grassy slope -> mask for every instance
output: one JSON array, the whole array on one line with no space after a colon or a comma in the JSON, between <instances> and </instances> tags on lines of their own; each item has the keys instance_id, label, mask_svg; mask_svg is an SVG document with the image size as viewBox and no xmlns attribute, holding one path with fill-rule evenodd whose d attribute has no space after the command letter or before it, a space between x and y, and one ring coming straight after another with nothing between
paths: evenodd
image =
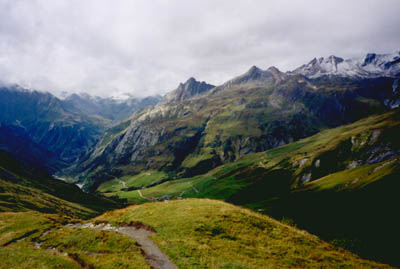
<instances>
[{"instance_id":1,"label":"grassy slope","mask_svg":"<svg viewBox=\"0 0 400 269\"><path fill-rule=\"evenodd\" d=\"M154 227L157 232L153 238L164 252L174 261L179 268L230 268L303 267L376 267L383 266L376 263L360 259L355 255L320 240L316 237L263 215L222 202L213 200L190 199L186 200L152 203L129 207L125 209L108 212L95 219L101 221L110 221L114 223L128 223L132 221L139 221Z\"/></svg>"},{"instance_id":2,"label":"grassy slope","mask_svg":"<svg viewBox=\"0 0 400 269\"><path fill-rule=\"evenodd\" d=\"M78 204L69 202L52 195L45 193L34 188L25 187L17 184L13 184L2 180L0 180L0 211L6 212L7 211L14 211L14 212L30 210L35 210L40 212L65 214L70 216L81 217L87 217L99 214L96 211L85 207Z\"/></svg>"},{"instance_id":3,"label":"grassy slope","mask_svg":"<svg viewBox=\"0 0 400 269\"><path fill-rule=\"evenodd\" d=\"M167 179L167 174L163 172L157 171L147 171L134 176L126 176L106 182L100 185L98 189L99 192L104 192L104 193L108 192L125 191L131 189L137 189L145 187L150 185L155 184L163 180Z\"/></svg>"},{"instance_id":4,"label":"grassy slope","mask_svg":"<svg viewBox=\"0 0 400 269\"><path fill-rule=\"evenodd\" d=\"M108 212L90 221L110 222L116 225L133 221L140 221L154 228L157 233L151 237L158 245L174 262L180 268L230 268L305 267L344 267L382 268L387 266L372 261L364 260L349 252L322 241L316 237L305 232L279 222L266 216L219 201L203 199L188 199L177 201L151 203ZM0 212L0 255L2 268L149 268L136 243L127 237L112 231L98 231L90 229L67 228L64 224L78 221L73 218L28 211L26 212Z\"/></svg>"},{"instance_id":5,"label":"grassy slope","mask_svg":"<svg viewBox=\"0 0 400 269\"><path fill-rule=\"evenodd\" d=\"M87 218L98 214L108 209L112 209L118 207L117 203L105 198L98 197L82 192L79 188L74 185L63 182L50 177L45 173L22 164L12 158L7 153L0 151L0 211L17 211L34 210L46 213L59 213L71 216Z\"/></svg>"},{"instance_id":6,"label":"grassy slope","mask_svg":"<svg viewBox=\"0 0 400 269\"><path fill-rule=\"evenodd\" d=\"M65 218L55 215L50 215L30 211L16 213L8 212L0 213L0 250L1 268L149 268L146 262L141 254L140 249L132 240L115 232L103 231L97 231L89 229L84 230L67 228L62 225L74 219ZM42 243L40 248L35 248L35 244ZM17 241L21 238L26 238L23 240Z\"/></svg>"},{"instance_id":7,"label":"grassy slope","mask_svg":"<svg viewBox=\"0 0 400 269\"><path fill-rule=\"evenodd\" d=\"M399 189L400 167L399 158L395 155L375 164L365 164L353 169L345 168L355 160L366 158L371 154L371 150L388 147L399 151L398 140L393 139L399 135L399 110L389 113L373 116L352 124L324 131L313 136L266 152L248 155L235 162L221 166L204 175L185 179L171 181L149 188L141 190L142 195L147 198L169 195L173 197L205 197L224 200L262 211L277 218L289 221L327 240L333 241L364 256L399 265L400 263L395 246L400 238L400 234L396 225L399 220L395 210L400 201L395 191ZM107 196L117 195L132 202L143 202L148 201L139 195L138 191L120 192L107 193ZM311 173L312 182L300 183L303 176ZM315 167L318 159L321 167ZM374 138L374 133L379 133L378 137Z\"/></svg>"}]
</instances>

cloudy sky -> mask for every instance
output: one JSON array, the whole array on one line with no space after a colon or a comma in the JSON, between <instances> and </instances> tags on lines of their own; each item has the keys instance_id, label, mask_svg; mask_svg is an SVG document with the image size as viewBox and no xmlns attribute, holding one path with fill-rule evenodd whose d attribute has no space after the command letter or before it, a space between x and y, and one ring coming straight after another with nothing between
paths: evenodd
<instances>
[{"instance_id":1,"label":"cloudy sky","mask_svg":"<svg viewBox=\"0 0 400 269\"><path fill-rule=\"evenodd\" d=\"M21 84L26 87L49 91L58 95L61 91L80 92L103 96L116 95L126 92L139 96L162 94L175 88L192 76L216 85L244 72L254 64L264 69L273 65L284 71L290 70L316 57L334 55L345 57L361 56L368 52L394 52L400 50L400 1L396 0L331 0L300 1L288 0L242 0L112 0L0 0L0 81Z\"/></svg>"}]
</instances>

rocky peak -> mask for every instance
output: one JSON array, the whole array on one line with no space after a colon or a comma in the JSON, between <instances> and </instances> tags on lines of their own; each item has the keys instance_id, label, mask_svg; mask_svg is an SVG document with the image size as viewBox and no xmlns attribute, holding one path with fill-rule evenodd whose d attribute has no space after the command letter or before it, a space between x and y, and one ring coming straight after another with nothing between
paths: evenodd
<instances>
[{"instance_id":1,"label":"rocky peak","mask_svg":"<svg viewBox=\"0 0 400 269\"><path fill-rule=\"evenodd\" d=\"M268 68L267 71L274 73L282 73L279 69L274 66L272 66Z\"/></svg>"},{"instance_id":2,"label":"rocky peak","mask_svg":"<svg viewBox=\"0 0 400 269\"><path fill-rule=\"evenodd\" d=\"M252 85L250 86L259 85L274 85L280 82L286 75L278 70L276 67L271 67L266 70L261 69L256 66L252 66L247 72L228 81L223 84L217 87L213 90L213 94L214 93L220 92L233 87L239 86Z\"/></svg>"},{"instance_id":3,"label":"rocky peak","mask_svg":"<svg viewBox=\"0 0 400 269\"><path fill-rule=\"evenodd\" d=\"M373 61L376 57L376 54L374 53L368 53L365 57L363 62L362 65L363 67L373 62Z\"/></svg>"},{"instance_id":4,"label":"rocky peak","mask_svg":"<svg viewBox=\"0 0 400 269\"><path fill-rule=\"evenodd\" d=\"M275 80L275 84L277 84L281 82L282 80L286 78L286 74L282 72L277 68L274 66L272 66L267 69L268 73L269 72L273 75Z\"/></svg>"},{"instance_id":5,"label":"rocky peak","mask_svg":"<svg viewBox=\"0 0 400 269\"><path fill-rule=\"evenodd\" d=\"M246 74L251 75L256 75L261 73L262 71L261 69L254 65L246 72Z\"/></svg>"},{"instance_id":6,"label":"rocky peak","mask_svg":"<svg viewBox=\"0 0 400 269\"><path fill-rule=\"evenodd\" d=\"M336 66L337 66L337 64L341 63L345 60L343 58L337 57L333 55L331 55L331 57L330 55L326 61L327 62L332 64Z\"/></svg>"},{"instance_id":7,"label":"rocky peak","mask_svg":"<svg viewBox=\"0 0 400 269\"><path fill-rule=\"evenodd\" d=\"M160 104L177 103L187 99L189 99L195 96L203 94L216 86L209 84L203 81L201 82L196 80L195 78L191 77L184 83L180 83L178 87L178 88L173 91L166 94Z\"/></svg>"},{"instance_id":8,"label":"rocky peak","mask_svg":"<svg viewBox=\"0 0 400 269\"><path fill-rule=\"evenodd\" d=\"M246 73L241 76L240 77L242 81L258 80L266 76L270 76L269 71L265 71L261 69L256 66L252 66Z\"/></svg>"},{"instance_id":9,"label":"rocky peak","mask_svg":"<svg viewBox=\"0 0 400 269\"><path fill-rule=\"evenodd\" d=\"M302 65L305 66L312 66L318 63L322 60L324 59L322 58L321 57L318 61L317 58L313 58L307 65Z\"/></svg>"},{"instance_id":10,"label":"rocky peak","mask_svg":"<svg viewBox=\"0 0 400 269\"><path fill-rule=\"evenodd\" d=\"M198 86L198 85L206 82L200 82L195 79L196 78L191 77L184 83L180 83L180 86L179 84L178 89L181 88L187 91L192 91L199 87Z\"/></svg>"}]
</instances>

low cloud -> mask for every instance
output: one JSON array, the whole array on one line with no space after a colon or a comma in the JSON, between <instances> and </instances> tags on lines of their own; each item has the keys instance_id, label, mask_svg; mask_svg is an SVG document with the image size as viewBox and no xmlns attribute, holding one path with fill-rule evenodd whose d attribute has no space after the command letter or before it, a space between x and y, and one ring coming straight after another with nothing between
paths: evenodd
<instances>
[{"instance_id":1,"label":"low cloud","mask_svg":"<svg viewBox=\"0 0 400 269\"><path fill-rule=\"evenodd\" d=\"M27 1L17 0L2 0L0 4L0 81L13 83L58 94L62 91L85 92L94 95L108 96L126 92L139 96L162 94L175 88L181 82L192 76L213 84L220 84L254 65L264 68L273 65L284 71L292 69L308 61L314 57L334 55L345 57L360 56L368 52L393 52L400 49L400 37L398 33L400 2L396 0L322 1L304 1L282 0L270 1L242 0L234 1L210 0L198 1L158 0L151 1L63 0L56 1L38 0Z\"/></svg>"}]
</instances>

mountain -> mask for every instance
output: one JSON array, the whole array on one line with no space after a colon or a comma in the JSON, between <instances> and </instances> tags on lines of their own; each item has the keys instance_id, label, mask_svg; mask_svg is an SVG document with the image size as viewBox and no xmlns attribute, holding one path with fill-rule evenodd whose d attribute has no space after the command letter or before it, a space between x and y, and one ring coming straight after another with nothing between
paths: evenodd
<instances>
[{"instance_id":1,"label":"mountain","mask_svg":"<svg viewBox=\"0 0 400 269\"><path fill-rule=\"evenodd\" d=\"M34 167L39 171L46 171L53 174L59 171L68 165L67 163L63 161L54 154L46 149L42 147L30 139L25 129L14 125L10 126L0 123L0 150L7 152L15 158L29 166Z\"/></svg>"},{"instance_id":2,"label":"mountain","mask_svg":"<svg viewBox=\"0 0 400 269\"><path fill-rule=\"evenodd\" d=\"M400 144L396 138L400 133L400 97L397 55L371 55L360 60L346 60L336 57L314 61L291 72L282 72L274 67L263 70L254 66L245 73L217 86L191 78L156 104L137 109L124 102L81 95L71 96L61 100L49 94L26 90L19 87L3 87L0 92L0 212L0 233L0 258L6 267L51 267L89 268L98 266L107 268L130 267L146 268L154 262L175 264L180 267L262 268L267 267L389 267L363 258L376 260L396 266L400 265L397 245L400 239L397 212L400 169ZM58 174L78 184L88 193L82 191L76 186L53 178L47 173L59 170ZM138 204L124 209L111 210L121 205L116 201ZM259 213L271 215L282 223ZM98 216L86 222L81 219Z\"/></svg>"},{"instance_id":3,"label":"mountain","mask_svg":"<svg viewBox=\"0 0 400 269\"><path fill-rule=\"evenodd\" d=\"M340 246L355 252L363 257L398 265L399 261L395 250L399 237L396 225L397 217L393 215L399 202L396 196L400 147L394 138L399 134L399 111L400 97L398 76L384 73L396 69L400 65L389 58L390 68L374 75L358 76L337 73L314 76L288 72L284 73L273 67L263 70L254 66L243 74L205 92L174 101L162 101L155 107L139 111L127 120L106 133L95 147L79 160L72 174L86 190L100 192L110 197L117 197L131 203L142 203L150 201L179 199L192 197L219 199L257 210L298 226ZM340 59L331 58L331 62L339 64Z\"/></svg>"},{"instance_id":4,"label":"mountain","mask_svg":"<svg viewBox=\"0 0 400 269\"><path fill-rule=\"evenodd\" d=\"M0 138L0 147L12 154L16 158L25 162L29 160L31 165L38 165L52 173L59 171L72 163L95 144L106 129L118 123L136 111L156 104L161 97L149 97L141 99L129 98L125 100L117 100L109 98L92 97L86 94L77 95L73 94L62 100L49 93L30 90L25 89L17 85L0 87L0 124L2 131Z\"/></svg>"},{"instance_id":5,"label":"mountain","mask_svg":"<svg viewBox=\"0 0 400 269\"><path fill-rule=\"evenodd\" d=\"M127 175L134 175L144 170L161 170L168 174L170 179L198 175L224 163L230 162L250 153L263 151L295 141L314 134L323 129L350 123L372 114L385 112L396 107L400 101L398 87L398 79L390 77L376 77L370 78L334 76L326 76L310 78L300 74L281 72L273 66L265 71L253 66L248 72L211 89L210 85L199 91L201 83L190 79L164 98L156 107L145 109L136 113L127 121L106 133L93 149L80 159L72 175L93 191L101 182Z\"/></svg>"},{"instance_id":6,"label":"mountain","mask_svg":"<svg viewBox=\"0 0 400 269\"><path fill-rule=\"evenodd\" d=\"M301 74L309 78L315 78L327 75L331 75L347 77L372 78L385 76L386 77L400 77L400 51L392 54L380 54L370 53L361 58L345 59L331 55L327 58L315 58L308 63L290 72L290 74Z\"/></svg>"},{"instance_id":7,"label":"mountain","mask_svg":"<svg viewBox=\"0 0 400 269\"><path fill-rule=\"evenodd\" d=\"M226 82L220 86L216 87L212 92L216 92L233 87L238 87L243 86L248 87L249 85L256 86L256 85L263 86L267 85L276 84L280 82L288 76L280 71L275 67L271 67L266 70L263 70L253 65L247 72Z\"/></svg>"},{"instance_id":8,"label":"mountain","mask_svg":"<svg viewBox=\"0 0 400 269\"><path fill-rule=\"evenodd\" d=\"M95 116L99 116L106 119L116 122L118 122L126 119L130 116L135 112L149 106L154 106L161 100L160 96L141 98L128 97L128 98L120 100L113 98L105 98L94 96L94 97L84 93L80 94L72 94L67 96L62 100L66 108L72 111L81 112L79 113Z\"/></svg>"},{"instance_id":9,"label":"mountain","mask_svg":"<svg viewBox=\"0 0 400 269\"><path fill-rule=\"evenodd\" d=\"M22 165L0 151L0 198L0 213L0 256L5 267L15 268L36 267L53 268L127 267L150 268L148 262L155 259L144 251L149 244L153 250L158 248L176 265L183 268L202 267L285 267L290 268L307 267L334 266L373 268L385 268L390 266L361 258L331 243L325 242L314 235L256 212L219 201L204 199L189 199L164 202L156 202L133 206L118 210L109 211L93 219L84 221L76 218L86 218L114 205L109 201L83 193L75 186L36 174L30 174L29 168ZM336 130L328 130L314 137L267 152L248 155L242 160L219 167L206 176L189 181L177 180L177 184L184 185L187 197L191 195L209 195L213 192L219 194L251 198L266 189L258 181L267 180L272 192L276 191L276 174L273 169L265 169L267 178L261 177L259 169L265 165L280 169L291 169L286 163L288 154L293 154L289 162L295 161L293 168L305 169L304 173L319 160L322 168L326 160L314 149L323 146L333 149L343 141L351 140L355 150L370 149L381 155L375 148L380 145L387 146L387 139L392 137L393 127L398 131L398 111L380 115ZM370 169L375 171L369 175L372 179L376 171L390 171L397 162L391 162L393 156L387 156L378 160ZM366 222L359 220L368 230L371 225L379 224L379 220ZM240 192L231 192L241 180L248 183L240 186ZM387 237L384 244L375 247L389 249ZM378 229L377 236L389 230ZM217 184L208 183L203 181L216 180ZM299 215L301 207L296 205L296 211ZM224 190L217 181L225 183ZM285 160L275 167L277 160ZM303 162L303 157L308 157L308 162ZM365 206L370 213L370 203ZM361 182L355 182L356 186L362 186ZM136 239L145 240L147 245ZM303 149L311 155L304 155ZM254 193L254 186L260 191ZM347 224L352 219L344 219ZM286 217L285 222L292 223ZM391 250L396 254L396 247ZM145 196L148 190L143 190ZM151 235L151 240L146 236Z\"/></svg>"},{"instance_id":10,"label":"mountain","mask_svg":"<svg viewBox=\"0 0 400 269\"><path fill-rule=\"evenodd\" d=\"M160 103L160 105L163 105L171 103L178 103L185 100L204 94L210 90L211 89L215 87L215 86L208 84L205 82L200 82L195 79L191 77L184 83L180 83L180 84L177 89L166 94L163 98Z\"/></svg>"},{"instance_id":11,"label":"mountain","mask_svg":"<svg viewBox=\"0 0 400 269\"><path fill-rule=\"evenodd\" d=\"M60 100L49 93L27 90L18 86L0 87L0 122L8 126L16 126L25 133L26 138L28 138L53 154L60 160L70 163L76 159L87 149L94 144L107 124L107 121L98 117L91 117L68 110Z\"/></svg>"},{"instance_id":12,"label":"mountain","mask_svg":"<svg viewBox=\"0 0 400 269\"><path fill-rule=\"evenodd\" d=\"M396 109L390 112L374 115L351 124L325 130L315 135L268 151L245 155L235 162L227 163L213 169L206 174L174 180L168 180L168 175L153 171L144 171L139 175L121 177L102 184L98 189L107 196L116 196L132 203L144 203L149 201L183 199L191 197L217 199L253 209L306 230L328 241L341 246L366 258L380 261L398 266L400 262L396 247L400 238L398 227L399 218L396 214L400 199L396 192L400 186L400 142L396 139L400 134L400 110Z\"/></svg>"}]
</instances>

